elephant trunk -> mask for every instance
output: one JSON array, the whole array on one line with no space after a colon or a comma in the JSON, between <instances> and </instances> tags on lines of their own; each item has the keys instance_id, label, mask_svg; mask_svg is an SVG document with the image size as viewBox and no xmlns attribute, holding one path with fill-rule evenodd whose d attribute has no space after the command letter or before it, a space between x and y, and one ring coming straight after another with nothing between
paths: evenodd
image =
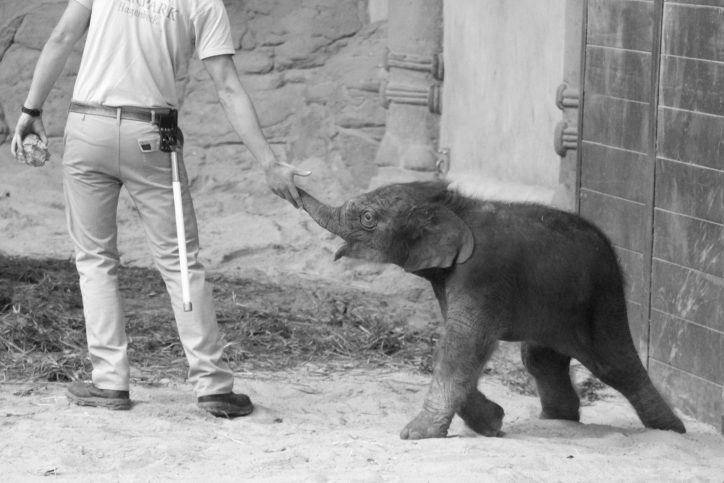
<instances>
[{"instance_id":1,"label":"elephant trunk","mask_svg":"<svg viewBox=\"0 0 724 483\"><path fill-rule=\"evenodd\" d=\"M342 221L343 207L331 207L321 202L301 189L297 189L301 197L304 210L322 227L332 233L345 239L349 232L343 225Z\"/></svg>"}]
</instances>

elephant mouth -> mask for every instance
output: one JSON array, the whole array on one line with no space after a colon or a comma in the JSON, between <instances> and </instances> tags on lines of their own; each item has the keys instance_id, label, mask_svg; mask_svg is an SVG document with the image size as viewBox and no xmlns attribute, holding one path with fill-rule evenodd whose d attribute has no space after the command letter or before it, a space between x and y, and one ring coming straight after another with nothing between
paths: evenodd
<instances>
[{"instance_id":1,"label":"elephant mouth","mask_svg":"<svg viewBox=\"0 0 724 483\"><path fill-rule=\"evenodd\" d=\"M382 252L366 246L360 243L352 242L345 242L337 249L334 255L334 260L336 261L343 257L359 259L379 263L387 263L388 261L386 256Z\"/></svg>"},{"instance_id":2,"label":"elephant mouth","mask_svg":"<svg viewBox=\"0 0 724 483\"><path fill-rule=\"evenodd\" d=\"M348 243L343 243L335 252L334 257L334 261L336 261L340 259L340 258L344 256L348 256L348 254L350 247Z\"/></svg>"}]
</instances>

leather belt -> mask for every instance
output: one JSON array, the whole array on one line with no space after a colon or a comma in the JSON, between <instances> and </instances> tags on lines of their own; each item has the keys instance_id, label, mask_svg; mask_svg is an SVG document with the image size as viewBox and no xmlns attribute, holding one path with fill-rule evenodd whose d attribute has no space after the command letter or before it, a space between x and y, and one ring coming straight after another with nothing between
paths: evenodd
<instances>
[{"instance_id":1,"label":"leather belt","mask_svg":"<svg viewBox=\"0 0 724 483\"><path fill-rule=\"evenodd\" d=\"M119 119L133 120L155 124L160 116L168 115L173 110L168 108L145 108L132 106L118 107L110 107L98 105L85 104L80 102L72 101L70 105L70 111L78 113L108 117Z\"/></svg>"}]
</instances>

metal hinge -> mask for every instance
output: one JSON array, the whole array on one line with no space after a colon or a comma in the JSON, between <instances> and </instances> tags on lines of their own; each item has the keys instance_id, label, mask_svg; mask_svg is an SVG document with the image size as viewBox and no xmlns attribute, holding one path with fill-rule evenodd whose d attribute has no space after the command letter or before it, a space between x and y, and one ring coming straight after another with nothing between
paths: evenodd
<instances>
[{"instance_id":1,"label":"metal hinge","mask_svg":"<svg viewBox=\"0 0 724 483\"><path fill-rule=\"evenodd\" d=\"M379 91L383 107L388 108L391 102L414 105L427 106L430 112L434 114L440 114L442 109L442 93L441 86L437 84L429 86L414 86L398 84L383 81L380 85Z\"/></svg>"},{"instance_id":2,"label":"metal hinge","mask_svg":"<svg viewBox=\"0 0 724 483\"><path fill-rule=\"evenodd\" d=\"M568 150L576 150L578 147L578 131L577 126L571 126L565 121L560 121L557 125L554 132L554 150L559 156L564 157Z\"/></svg>"},{"instance_id":3,"label":"metal hinge","mask_svg":"<svg viewBox=\"0 0 724 483\"><path fill-rule=\"evenodd\" d=\"M429 56L425 56L401 53L397 53L386 49L383 56L383 66L386 71L391 67L424 72L429 72L435 80L442 81L444 78L444 63L442 53L433 54Z\"/></svg>"}]
</instances>

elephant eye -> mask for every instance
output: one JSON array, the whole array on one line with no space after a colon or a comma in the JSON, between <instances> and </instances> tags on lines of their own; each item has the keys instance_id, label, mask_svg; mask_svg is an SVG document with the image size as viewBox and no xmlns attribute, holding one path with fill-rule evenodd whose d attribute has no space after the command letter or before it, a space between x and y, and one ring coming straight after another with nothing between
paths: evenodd
<instances>
[{"instance_id":1,"label":"elephant eye","mask_svg":"<svg viewBox=\"0 0 724 483\"><path fill-rule=\"evenodd\" d=\"M369 209L362 212L360 216L360 221L364 229L374 229L377 224L376 215L374 211Z\"/></svg>"}]
</instances>

